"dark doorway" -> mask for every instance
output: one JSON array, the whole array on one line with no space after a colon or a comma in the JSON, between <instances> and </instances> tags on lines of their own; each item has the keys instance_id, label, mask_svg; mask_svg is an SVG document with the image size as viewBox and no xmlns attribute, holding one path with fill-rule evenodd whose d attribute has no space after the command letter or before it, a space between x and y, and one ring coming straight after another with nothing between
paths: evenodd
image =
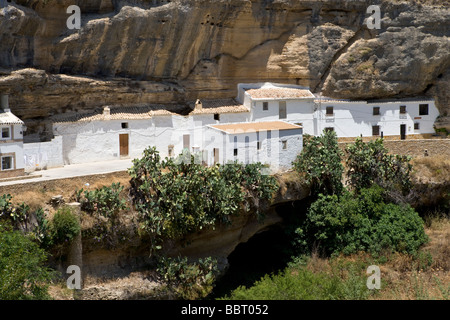
<instances>
[{"instance_id":1,"label":"dark doorway","mask_svg":"<svg viewBox=\"0 0 450 320\"><path fill-rule=\"evenodd\" d=\"M406 138L406 124L401 124L400 127L400 132L401 140L405 140Z\"/></svg>"}]
</instances>

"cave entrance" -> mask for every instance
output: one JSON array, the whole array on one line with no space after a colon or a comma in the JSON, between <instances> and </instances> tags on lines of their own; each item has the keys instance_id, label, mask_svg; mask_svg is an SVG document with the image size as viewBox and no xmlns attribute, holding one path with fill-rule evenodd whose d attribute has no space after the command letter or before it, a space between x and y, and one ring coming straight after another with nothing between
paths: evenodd
<instances>
[{"instance_id":1,"label":"cave entrance","mask_svg":"<svg viewBox=\"0 0 450 320\"><path fill-rule=\"evenodd\" d=\"M250 238L247 242L239 244L235 249L228 257L229 267L227 271L217 282L212 293L208 298L214 299L228 295L235 289L240 286L250 287L264 276L272 273L276 274L286 268L291 259L293 253L292 248L292 235L293 230L291 227L297 225L298 218L302 219L304 211L304 203L297 201L281 205L276 208L277 212L283 217L283 222L271 226Z\"/></svg>"}]
</instances>

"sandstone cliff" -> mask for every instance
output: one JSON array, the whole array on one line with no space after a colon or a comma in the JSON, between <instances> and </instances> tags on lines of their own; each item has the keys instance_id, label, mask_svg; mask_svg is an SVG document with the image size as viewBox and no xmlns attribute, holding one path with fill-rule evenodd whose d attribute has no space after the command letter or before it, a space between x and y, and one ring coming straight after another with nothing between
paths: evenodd
<instances>
[{"instance_id":1,"label":"sandstone cliff","mask_svg":"<svg viewBox=\"0 0 450 320\"><path fill-rule=\"evenodd\" d=\"M450 93L450 17L449 0L400 1L390 0L375 1L382 9L381 30L369 30L364 22L369 15L366 10L374 1L356 0L327 0L323 1L293 0L102 0L22 0L10 1L0 0L0 90L11 93L10 101L13 112L27 121L44 118L59 112L94 108L106 104L160 103L180 103L202 97L235 97L237 82L271 81L300 84L311 87L312 91L335 97L371 99L420 96L435 97L441 113L440 124L449 128ZM66 25L68 5L78 4L82 13L82 26L80 30L69 30Z\"/></svg>"}]
</instances>

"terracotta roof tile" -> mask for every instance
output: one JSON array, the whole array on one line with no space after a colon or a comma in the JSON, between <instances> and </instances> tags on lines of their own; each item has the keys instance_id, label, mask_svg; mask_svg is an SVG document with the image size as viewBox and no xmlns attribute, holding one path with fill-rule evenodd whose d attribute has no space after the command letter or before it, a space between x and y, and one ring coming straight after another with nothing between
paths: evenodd
<instances>
[{"instance_id":1,"label":"terracotta roof tile","mask_svg":"<svg viewBox=\"0 0 450 320\"><path fill-rule=\"evenodd\" d=\"M200 100L202 104L202 109L195 109L195 103L190 103L191 108L194 109L190 114L192 115L203 114L213 114L217 113L221 114L226 113L238 113L249 112L248 108L239 103L234 99L215 99L213 100Z\"/></svg>"},{"instance_id":2,"label":"terracotta roof tile","mask_svg":"<svg viewBox=\"0 0 450 320\"><path fill-rule=\"evenodd\" d=\"M104 114L103 109L87 113L68 113L56 115L52 117L53 122L57 123L68 122L82 122L116 120L141 120L150 119L154 116L169 115L173 115L177 113L167 110L167 106L161 105L152 105L150 106L133 106L129 107L121 106L114 106L110 107L110 115Z\"/></svg>"},{"instance_id":3,"label":"terracotta roof tile","mask_svg":"<svg viewBox=\"0 0 450 320\"><path fill-rule=\"evenodd\" d=\"M307 98L316 98L309 90L305 89L293 88L288 88L274 87L264 88L265 87L257 89L249 89L245 91L253 98L256 99L276 99L274 98L283 99Z\"/></svg>"},{"instance_id":4,"label":"terracotta roof tile","mask_svg":"<svg viewBox=\"0 0 450 320\"><path fill-rule=\"evenodd\" d=\"M286 122L282 121L265 121L263 122L237 123L232 124L212 125L210 127L218 129L224 131L229 134L247 133L254 132L273 130L285 130L298 129L303 127Z\"/></svg>"}]
</instances>

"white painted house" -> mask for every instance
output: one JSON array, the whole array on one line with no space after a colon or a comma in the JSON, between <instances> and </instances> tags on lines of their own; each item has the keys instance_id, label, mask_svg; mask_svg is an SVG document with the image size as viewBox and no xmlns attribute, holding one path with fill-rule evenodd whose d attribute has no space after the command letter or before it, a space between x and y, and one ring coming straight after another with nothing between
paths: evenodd
<instances>
[{"instance_id":1,"label":"white painted house","mask_svg":"<svg viewBox=\"0 0 450 320\"><path fill-rule=\"evenodd\" d=\"M262 121L283 120L301 125L305 134L317 136L325 130L334 130L339 138L354 138L359 136L368 137L379 137L404 139L411 138L429 138L434 132L434 122L439 115L434 100L414 100L410 99L390 101L362 101L340 100L313 95L308 89L300 86L266 83L258 83L256 84L239 84L237 99L251 110L251 121Z\"/></svg>"},{"instance_id":2,"label":"white painted house","mask_svg":"<svg viewBox=\"0 0 450 320\"><path fill-rule=\"evenodd\" d=\"M24 164L23 141L24 122L10 112L8 101L8 95L1 95L0 123L0 178L10 178L24 175Z\"/></svg>"},{"instance_id":3,"label":"white painted house","mask_svg":"<svg viewBox=\"0 0 450 320\"><path fill-rule=\"evenodd\" d=\"M2 96L2 110L0 114L0 149L1 165L0 178L23 174L24 170L42 169L70 164L141 157L144 149L154 145L163 157L176 157L185 150L201 154L202 162L209 165L237 161L245 163L260 162L270 165L273 171L289 169L303 147L303 134L318 136L325 130L334 130L341 139L353 139L358 136L369 137L387 137L397 139L408 139L416 137L428 137L434 133L434 122L439 114L433 100L363 101L339 100L314 95L305 87L272 83L239 84L237 99L198 100L185 105L108 106L89 113L69 113L52 116L54 140L44 142L23 144L23 122L12 114L9 109L7 96Z\"/></svg>"},{"instance_id":4,"label":"white painted house","mask_svg":"<svg viewBox=\"0 0 450 320\"><path fill-rule=\"evenodd\" d=\"M240 123L210 125L206 127L205 134L205 139L203 148L206 152L207 163L211 164L216 163L224 164L235 161L246 164L259 162L269 165L273 171L284 170L290 169L292 162L302 150L303 142L302 127L283 121L278 120L276 121L271 121Z\"/></svg>"},{"instance_id":5,"label":"white painted house","mask_svg":"<svg viewBox=\"0 0 450 320\"><path fill-rule=\"evenodd\" d=\"M404 139L411 138L425 138L435 133L434 127L434 123L439 114L439 112L435 105L434 100L409 100L387 101L359 101L339 100L319 97L316 101L317 110L318 126L317 130L320 132L324 130L334 130L339 138L344 138L361 136L366 137L379 137Z\"/></svg>"}]
</instances>

